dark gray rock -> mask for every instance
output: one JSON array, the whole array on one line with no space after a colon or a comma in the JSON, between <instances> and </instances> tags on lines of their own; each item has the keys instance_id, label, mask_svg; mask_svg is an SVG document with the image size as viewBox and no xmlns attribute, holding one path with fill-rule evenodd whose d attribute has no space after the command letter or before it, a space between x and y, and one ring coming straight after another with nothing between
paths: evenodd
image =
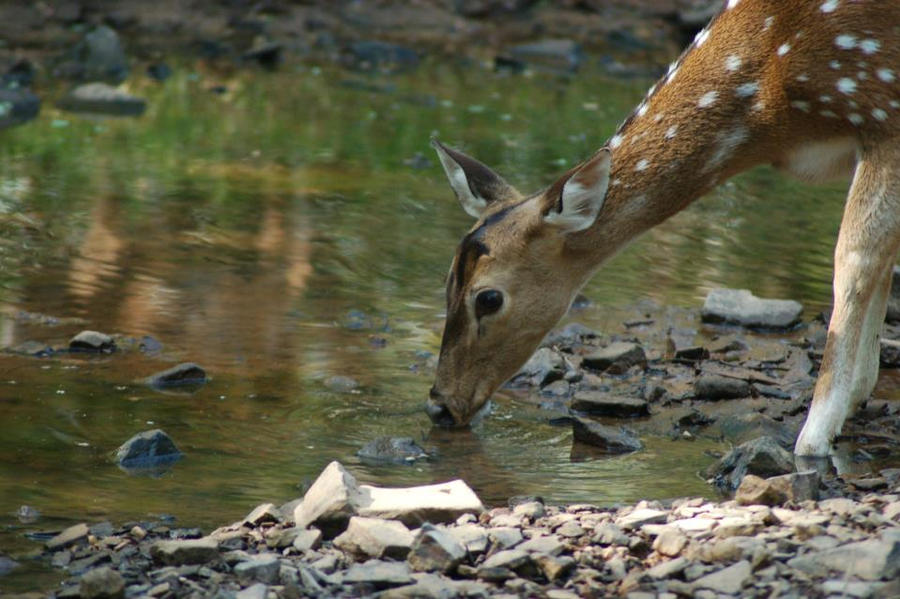
<instances>
[{"instance_id":1,"label":"dark gray rock","mask_svg":"<svg viewBox=\"0 0 900 599\"><path fill-rule=\"evenodd\" d=\"M157 541L150 548L150 555L155 561L164 565L205 564L220 560L218 544L215 539L206 537L197 539Z\"/></svg>"},{"instance_id":2,"label":"dark gray rock","mask_svg":"<svg viewBox=\"0 0 900 599\"><path fill-rule=\"evenodd\" d=\"M79 584L79 591L81 599L110 599L124 597L125 581L119 572L107 566L103 566L87 571L82 577Z\"/></svg>"},{"instance_id":3,"label":"dark gray rock","mask_svg":"<svg viewBox=\"0 0 900 599\"><path fill-rule=\"evenodd\" d=\"M731 492L735 491L746 474L754 474L762 478L791 473L794 469L793 458L792 454L784 449L772 437L760 437L734 448L720 460L707 470L707 476L713 479L713 483L721 489Z\"/></svg>"},{"instance_id":4,"label":"dark gray rock","mask_svg":"<svg viewBox=\"0 0 900 599\"><path fill-rule=\"evenodd\" d=\"M511 68L515 70L522 70L529 67L538 70L565 73L573 73L577 71L583 60L583 53L579 44L573 40L563 39L550 39L513 46L503 51L495 60L496 66L502 68Z\"/></svg>"},{"instance_id":5,"label":"dark gray rock","mask_svg":"<svg viewBox=\"0 0 900 599\"><path fill-rule=\"evenodd\" d=\"M694 384L694 390L696 398L710 400L733 399L751 396L751 391L750 384L744 380L713 374L704 374L697 378Z\"/></svg>"},{"instance_id":6,"label":"dark gray rock","mask_svg":"<svg viewBox=\"0 0 900 599\"><path fill-rule=\"evenodd\" d=\"M86 330L80 332L71 339L69 343L69 349L72 351L97 352L109 353L116 350L115 342L111 336L96 331Z\"/></svg>"},{"instance_id":7,"label":"dark gray rock","mask_svg":"<svg viewBox=\"0 0 900 599\"><path fill-rule=\"evenodd\" d=\"M39 98L26 88L0 88L0 130L25 123L37 117L40 110L41 102Z\"/></svg>"},{"instance_id":8,"label":"dark gray rock","mask_svg":"<svg viewBox=\"0 0 900 599\"><path fill-rule=\"evenodd\" d=\"M57 102L57 107L71 112L97 114L116 116L141 116L146 109L146 101L141 98L134 96L105 83L99 82L92 82L79 85L71 90Z\"/></svg>"},{"instance_id":9,"label":"dark gray rock","mask_svg":"<svg viewBox=\"0 0 900 599\"><path fill-rule=\"evenodd\" d=\"M799 322L803 308L800 303L790 300L761 299L755 296L748 290L726 289L713 289L707 296L701 312L702 322L717 324L722 323L770 329L787 328Z\"/></svg>"},{"instance_id":10,"label":"dark gray rock","mask_svg":"<svg viewBox=\"0 0 900 599\"><path fill-rule=\"evenodd\" d=\"M6 556L0 555L0 577L7 575L9 573L21 565L14 560Z\"/></svg>"},{"instance_id":11,"label":"dark gray rock","mask_svg":"<svg viewBox=\"0 0 900 599\"><path fill-rule=\"evenodd\" d=\"M207 373L203 368L196 364L191 362L186 362L156 373L144 379L144 383L152 387L161 389L184 386L198 386L204 384L208 381Z\"/></svg>"},{"instance_id":12,"label":"dark gray rock","mask_svg":"<svg viewBox=\"0 0 900 599\"><path fill-rule=\"evenodd\" d=\"M269 584L277 583L279 579L280 562L278 556L273 554L261 554L253 556L250 560L241 562L234 566L233 570L238 579L245 583L253 581Z\"/></svg>"},{"instance_id":13,"label":"dark gray rock","mask_svg":"<svg viewBox=\"0 0 900 599\"><path fill-rule=\"evenodd\" d=\"M452 536L446 532L436 528L429 524L424 524L417 534L408 554L408 561L411 568L416 571L449 573L454 571L466 555L466 548Z\"/></svg>"},{"instance_id":14,"label":"dark gray rock","mask_svg":"<svg viewBox=\"0 0 900 599\"><path fill-rule=\"evenodd\" d=\"M550 348L542 347L537 350L520 370L514 378L515 382L525 382L534 386L544 386L563 378L567 369L565 361L559 353Z\"/></svg>"},{"instance_id":15,"label":"dark gray rock","mask_svg":"<svg viewBox=\"0 0 900 599\"><path fill-rule=\"evenodd\" d=\"M588 418L575 416L572 421L574 439L579 442L588 444L599 448L608 453L628 453L642 449L642 444L634 433L624 428L615 428L604 425Z\"/></svg>"},{"instance_id":16,"label":"dark gray rock","mask_svg":"<svg viewBox=\"0 0 900 599\"><path fill-rule=\"evenodd\" d=\"M597 416L602 416L620 418L625 418L649 416L649 403L644 399L621 396L610 396L602 393L590 391L581 391L576 393L572 401L571 408L576 411Z\"/></svg>"},{"instance_id":17,"label":"dark gray rock","mask_svg":"<svg viewBox=\"0 0 900 599\"><path fill-rule=\"evenodd\" d=\"M647 361L645 353L642 347L636 343L624 342L615 342L584 357L582 364L585 368L613 374L622 374L633 366L646 367Z\"/></svg>"},{"instance_id":18,"label":"dark gray rock","mask_svg":"<svg viewBox=\"0 0 900 599\"><path fill-rule=\"evenodd\" d=\"M139 433L127 441L115 451L115 461L123 468L130 470L150 469L164 467L172 464L182 458L183 454L178 450L173 441L165 432L159 429L155 429Z\"/></svg>"},{"instance_id":19,"label":"dark gray rock","mask_svg":"<svg viewBox=\"0 0 900 599\"><path fill-rule=\"evenodd\" d=\"M127 77L129 70L127 58L118 35L114 30L102 24L86 34L82 40L70 52L62 64L56 69L55 75L83 81L103 81L111 83L120 83Z\"/></svg>"},{"instance_id":20,"label":"dark gray rock","mask_svg":"<svg viewBox=\"0 0 900 599\"><path fill-rule=\"evenodd\" d=\"M367 461L378 462L405 463L412 463L418 460L429 458L428 453L411 438L405 437L380 437L368 443L357 452L357 456Z\"/></svg>"},{"instance_id":21,"label":"dark gray rock","mask_svg":"<svg viewBox=\"0 0 900 599\"><path fill-rule=\"evenodd\" d=\"M777 421L767 415L757 412L747 413L723 416L718 419L714 428L720 432L723 437L732 443L737 445L763 436L771 437L782 447L788 450L792 450L797 434L796 430L788 424L782 421ZM735 405L736 410L741 409Z\"/></svg>"}]
</instances>

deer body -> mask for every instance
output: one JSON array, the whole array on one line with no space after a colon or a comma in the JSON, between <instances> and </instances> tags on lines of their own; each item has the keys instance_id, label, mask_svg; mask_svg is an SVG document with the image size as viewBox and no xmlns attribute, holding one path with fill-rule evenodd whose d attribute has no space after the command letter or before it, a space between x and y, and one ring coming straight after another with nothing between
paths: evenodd
<instances>
[{"instance_id":1,"label":"deer body","mask_svg":"<svg viewBox=\"0 0 900 599\"><path fill-rule=\"evenodd\" d=\"M795 448L800 455L824 455L853 407L870 394L878 374L878 335L885 313L891 266L900 247L900 2L865 0L730 0L600 151L539 193L525 197L481 163L436 142L436 149L460 202L480 220L459 247L448 283L448 313L436 380L428 406L434 420L465 425L496 388L513 375L566 310L576 292L604 262L636 236L673 215L726 179L755 165L767 162L811 182L854 173L835 254L834 309L823 361L809 416Z\"/></svg>"}]
</instances>

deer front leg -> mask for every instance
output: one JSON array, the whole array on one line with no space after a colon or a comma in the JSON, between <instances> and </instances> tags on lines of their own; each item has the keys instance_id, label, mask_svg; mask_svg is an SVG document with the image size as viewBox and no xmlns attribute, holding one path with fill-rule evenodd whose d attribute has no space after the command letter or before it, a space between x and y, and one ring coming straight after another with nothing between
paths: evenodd
<instances>
[{"instance_id":1,"label":"deer front leg","mask_svg":"<svg viewBox=\"0 0 900 599\"><path fill-rule=\"evenodd\" d=\"M896 183L889 168L878 168L878 162L862 160L857 170L845 210L835 254L834 307L829 327L825 351L809 414L795 446L795 454L805 456L824 456L829 453L833 439L840 431L847 416L863 401L868 398L877 381L879 358L879 336L886 309L891 280L891 266L898 248L898 202Z\"/></svg>"}]
</instances>

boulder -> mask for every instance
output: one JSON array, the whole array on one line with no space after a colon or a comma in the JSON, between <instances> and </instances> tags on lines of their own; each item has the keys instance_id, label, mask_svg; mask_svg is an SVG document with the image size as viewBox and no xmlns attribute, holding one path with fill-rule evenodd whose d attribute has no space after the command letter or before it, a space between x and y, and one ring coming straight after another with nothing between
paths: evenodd
<instances>
[{"instance_id":1,"label":"boulder","mask_svg":"<svg viewBox=\"0 0 900 599\"><path fill-rule=\"evenodd\" d=\"M329 537L333 537L345 529L350 519L357 511L357 507L361 502L359 486L354 476L338 462L334 461L327 466L308 490L294 512L294 521L298 527L304 528L314 523Z\"/></svg>"},{"instance_id":2,"label":"boulder","mask_svg":"<svg viewBox=\"0 0 900 599\"><path fill-rule=\"evenodd\" d=\"M590 391L580 391L575 394L570 407L576 411L598 416L621 418L641 417L650 415L648 403L645 399L622 396L611 396L601 393Z\"/></svg>"},{"instance_id":3,"label":"boulder","mask_svg":"<svg viewBox=\"0 0 900 599\"><path fill-rule=\"evenodd\" d=\"M419 531L408 553L408 561L411 568L416 571L452 573L466 556L466 548L451 535L428 524L424 524Z\"/></svg>"},{"instance_id":4,"label":"boulder","mask_svg":"<svg viewBox=\"0 0 900 599\"><path fill-rule=\"evenodd\" d=\"M803 308L801 304L792 300L761 299L753 295L749 290L725 289L713 289L707 296L701 311L702 322L717 324L734 324L749 327L772 329L787 328L799 322Z\"/></svg>"},{"instance_id":5,"label":"boulder","mask_svg":"<svg viewBox=\"0 0 900 599\"><path fill-rule=\"evenodd\" d=\"M573 434L574 440L583 443L599 448L605 452L614 454L621 453L628 453L642 449L643 445L634 433L622 427L616 428L605 425L585 417L576 416L572 418Z\"/></svg>"},{"instance_id":6,"label":"boulder","mask_svg":"<svg viewBox=\"0 0 900 599\"><path fill-rule=\"evenodd\" d=\"M375 557L376 558L387 557L395 559L402 559L406 557L413 542L413 535L403 523L398 521L375 518L355 517L350 518L347 530L334 539L335 546L352 555L365 558Z\"/></svg>"},{"instance_id":7,"label":"boulder","mask_svg":"<svg viewBox=\"0 0 900 599\"><path fill-rule=\"evenodd\" d=\"M69 343L69 350L74 351L97 352L109 353L116 350L116 346L112 337L106 334L95 331L85 330L79 333L72 338Z\"/></svg>"},{"instance_id":8,"label":"boulder","mask_svg":"<svg viewBox=\"0 0 900 599\"><path fill-rule=\"evenodd\" d=\"M79 85L72 89L57 102L57 106L61 109L72 112L108 115L113 116L141 116L146 109L146 101L105 83L99 82L93 82Z\"/></svg>"},{"instance_id":9,"label":"boulder","mask_svg":"<svg viewBox=\"0 0 900 599\"><path fill-rule=\"evenodd\" d=\"M134 436L124 443L116 450L114 458L119 466L127 470L137 470L158 468L167 466L181 459L183 455L168 435L159 428L139 433Z\"/></svg>"},{"instance_id":10,"label":"boulder","mask_svg":"<svg viewBox=\"0 0 900 599\"><path fill-rule=\"evenodd\" d=\"M647 362L646 355L642 347L636 343L626 342L615 342L607 346L585 356L582 363L585 368L591 369L612 374L620 374L624 373L633 366L639 366L645 369Z\"/></svg>"},{"instance_id":11,"label":"boulder","mask_svg":"<svg viewBox=\"0 0 900 599\"><path fill-rule=\"evenodd\" d=\"M117 571L107 566L103 566L88 571L82 576L79 585L79 594L82 599L111 599L124 597L125 581L121 574Z\"/></svg>"},{"instance_id":12,"label":"boulder","mask_svg":"<svg viewBox=\"0 0 900 599\"><path fill-rule=\"evenodd\" d=\"M794 467L792 454L779 446L777 442L770 437L763 436L745 443L733 449L716 463L707 470L707 476L713 479L713 483L721 489L728 491L736 490L746 474L754 474L761 477L775 476L792 472Z\"/></svg>"},{"instance_id":13,"label":"boulder","mask_svg":"<svg viewBox=\"0 0 900 599\"><path fill-rule=\"evenodd\" d=\"M150 548L150 555L156 562L165 565L204 564L218 560L220 555L217 540L207 537L197 539L172 540L156 541Z\"/></svg>"},{"instance_id":14,"label":"boulder","mask_svg":"<svg viewBox=\"0 0 900 599\"><path fill-rule=\"evenodd\" d=\"M407 437L380 437L368 443L357 452L357 456L366 461L377 462L402 463L411 463L421 459L426 459L430 456L422 447L411 438Z\"/></svg>"},{"instance_id":15,"label":"boulder","mask_svg":"<svg viewBox=\"0 0 900 599\"><path fill-rule=\"evenodd\" d=\"M25 123L37 117L40 110L41 102L39 98L26 88L0 88L0 130Z\"/></svg>"},{"instance_id":16,"label":"boulder","mask_svg":"<svg viewBox=\"0 0 900 599\"><path fill-rule=\"evenodd\" d=\"M155 373L144 379L144 383L155 388L167 388L183 386L195 386L205 384L208 380L206 372L203 368L196 364L191 362L185 362L177 365L165 370Z\"/></svg>"},{"instance_id":17,"label":"boulder","mask_svg":"<svg viewBox=\"0 0 900 599\"><path fill-rule=\"evenodd\" d=\"M710 400L733 399L747 397L751 395L751 391L750 384L745 380L713 374L704 374L697 378L694 384L694 393L697 398Z\"/></svg>"}]
</instances>

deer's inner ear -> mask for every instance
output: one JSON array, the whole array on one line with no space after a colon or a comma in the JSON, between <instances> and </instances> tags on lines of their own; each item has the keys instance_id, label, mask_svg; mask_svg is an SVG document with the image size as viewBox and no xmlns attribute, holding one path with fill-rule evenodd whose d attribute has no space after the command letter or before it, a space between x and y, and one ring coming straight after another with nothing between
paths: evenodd
<instances>
[{"instance_id":1,"label":"deer's inner ear","mask_svg":"<svg viewBox=\"0 0 900 599\"><path fill-rule=\"evenodd\" d=\"M544 222L550 225L559 227L566 232L574 232L586 229L593 225L604 202L608 186L610 169L610 151L604 147L589 159L569 171L553 184L544 195Z\"/></svg>"},{"instance_id":2,"label":"deer's inner ear","mask_svg":"<svg viewBox=\"0 0 900 599\"><path fill-rule=\"evenodd\" d=\"M452 188L464 210L473 217L479 218L488 206L496 202L500 202L520 197L519 193L499 175L479 161L459 151L444 145L434 139L432 145L436 151Z\"/></svg>"}]
</instances>

